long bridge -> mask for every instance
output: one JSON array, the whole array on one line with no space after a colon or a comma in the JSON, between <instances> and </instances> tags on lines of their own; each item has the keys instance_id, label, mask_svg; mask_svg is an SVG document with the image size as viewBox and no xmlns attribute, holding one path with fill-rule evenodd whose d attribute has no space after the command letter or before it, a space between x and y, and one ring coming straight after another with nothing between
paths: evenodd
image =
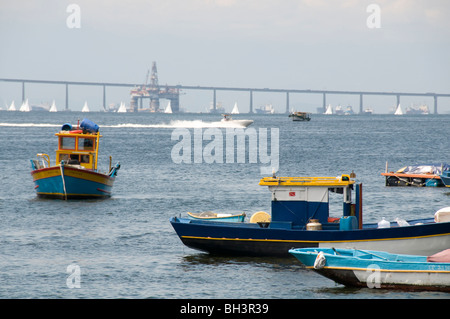
<instances>
[{"instance_id":1,"label":"long bridge","mask_svg":"<svg viewBox=\"0 0 450 319\"><path fill-rule=\"evenodd\" d=\"M213 99L213 111L215 111L216 105L216 95L217 91L225 91L248 92L250 109L248 113L253 113L253 94L258 92L285 94L286 98L286 105L285 112L289 113L290 106L289 103L290 95L295 94L318 94L322 95L323 104L322 105L325 112L327 95L354 95L359 96L359 112L363 114L363 102L364 96L391 96L396 98L396 105L400 104L400 97L405 96L429 97L434 99L434 114L438 114L438 98L443 97L450 97L450 94L427 92L423 93L411 92L387 92L365 91L349 91L327 90L295 89L285 89L229 87L200 86L182 85L159 85L154 82L147 86L135 83L86 82L82 81L68 81L46 80L22 79L0 78L0 82L10 82L21 83L22 87L22 102L26 97L26 84L44 84L65 85L65 109L69 111L69 86L95 86L103 88L103 107L106 111L106 87L126 87L130 88L131 96L131 101L130 105L133 111L138 111L142 110L142 100L148 98L152 107L159 107L159 98L171 99L173 112L179 111L179 95L181 90L196 90L211 91Z\"/></svg>"}]
</instances>

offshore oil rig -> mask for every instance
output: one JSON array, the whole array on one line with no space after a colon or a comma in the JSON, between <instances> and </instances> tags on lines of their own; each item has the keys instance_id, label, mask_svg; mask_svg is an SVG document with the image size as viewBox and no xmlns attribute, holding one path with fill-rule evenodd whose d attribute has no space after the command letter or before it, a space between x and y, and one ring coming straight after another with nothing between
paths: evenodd
<instances>
[{"instance_id":1,"label":"offshore oil rig","mask_svg":"<svg viewBox=\"0 0 450 319\"><path fill-rule=\"evenodd\" d=\"M179 97L180 93L178 88L172 88L160 86L158 82L158 78L156 62L152 62L151 75L149 69L144 84L141 86L137 86L132 89L130 93L131 94L130 111L135 112L161 112L165 110L160 109L160 99L165 99L169 100L171 111L175 113L179 111ZM149 103L144 103L143 99L149 99ZM149 75L150 77L150 84L149 81Z\"/></svg>"}]
</instances>

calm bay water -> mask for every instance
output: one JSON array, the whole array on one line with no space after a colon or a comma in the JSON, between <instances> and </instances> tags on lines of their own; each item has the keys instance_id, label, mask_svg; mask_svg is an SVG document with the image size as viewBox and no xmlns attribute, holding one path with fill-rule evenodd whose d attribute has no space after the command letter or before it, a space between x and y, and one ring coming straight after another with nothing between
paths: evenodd
<instances>
[{"instance_id":1,"label":"calm bay water","mask_svg":"<svg viewBox=\"0 0 450 319\"><path fill-rule=\"evenodd\" d=\"M294 259L215 257L184 247L169 223L170 216L209 210L228 212L245 211L248 215L259 210L270 211L270 192L259 185L261 163L173 163L171 150L177 142L170 138L176 127L189 127L190 132L201 126L200 120L211 122L220 120L219 116L208 114L134 114L61 112L57 113L27 112L0 112L0 258L0 298L279 298L283 299L322 298L449 298L448 294L429 292L414 293L371 289L348 289L305 269ZM379 115L365 116L335 116L313 115L310 122L293 122L285 115L241 115L233 118L254 120L253 128L279 129L279 176L335 176L353 171L364 186L364 220L370 223L385 219L431 217L436 210L450 205L449 189L442 188L387 188L381 175L388 160L390 170L396 170L406 165L427 162L450 162L448 139L450 135L450 115L408 116ZM85 117L97 123L103 136L100 147L99 166L107 170L109 154L122 164L113 189L113 197L107 200L77 201L43 200L36 197L30 171L30 160L40 152L49 153L53 163L57 140L54 134L66 121L74 124ZM76 265L80 271L79 288L70 288L71 273L66 270L69 265Z\"/></svg>"}]
</instances>

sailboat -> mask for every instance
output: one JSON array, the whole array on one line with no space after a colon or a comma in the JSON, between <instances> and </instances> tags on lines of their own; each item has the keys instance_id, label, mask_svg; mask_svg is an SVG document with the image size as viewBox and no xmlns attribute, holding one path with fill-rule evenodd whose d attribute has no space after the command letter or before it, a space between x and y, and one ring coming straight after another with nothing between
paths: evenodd
<instances>
[{"instance_id":1,"label":"sailboat","mask_svg":"<svg viewBox=\"0 0 450 319\"><path fill-rule=\"evenodd\" d=\"M395 111L394 115L403 115L403 112L399 103Z\"/></svg>"},{"instance_id":2,"label":"sailboat","mask_svg":"<svg viewBox=\"0 0 450 319\"><path fill-rule=\"evenodd\" d=\"M166 108L165 107L164 113L172 113L171 105L171 101L169 99L169 101Z\"/></svg>"},{"instance_id":3,"label":"sailboat","mask_svg":"<svg viewBox=\"0 0 450 319\"><path fill-rule=\"evenodd\" d=\"M237 102L236 102L231 112L231 114L239 114L238 105L237 107Z\"/></svg>"},{"instance_id":4,"label":"sailboat","mask_svg":"<svg viewBox=\"0 0 450 319\"><path fill-rule=\"evenodd\" d=\"M126 107L124 102L121 102L119 109L116 111L119 113L123 113L127 112Z\"/></svg>"},{"instance_id":5,"label":"sailboat","mask_svg":"<svg viewBox=\"0 0 450 319\"><path fill-rule=\"evenodd\" d=\"M49 110L49 112L57 112L56 103L55 105L55 100L53 100L53 102Z\"/></svg>"},{"instance_id":6,"label":"sailboat","mask_svg":"<svg viewBox=\"0 0 450 319\"><path fill-rule=\"evenodd\" d=\"M87 101L86 101L81 111L82 112L90 112L88 105L87 106Z\"/></svg>"},{"instance_id":7,"label":"sailboat","mask_svg":"<svg viewBox=\"0 0 450 319\"><path fill-rule=\"evenodd\" d=\"M14 101L13 100L10 106L9 105L8 111L16 111L16 109Z\"/></svg>"},{"instance_id":8,"label":"sailboat","mask_svg":"<svg viewBox=\"0 0 450 319\"><path fill-rule=\"evenodd\" d=\"M325 113L323 113L329 115L333 114L331 104L329 104L326 109Z\"/></svg>"},{"instance_id":9,"label":"sailboat","mask_svg":"<svg viewBox=\"0 0 450 319\"><path fill-rule=\"evenodd\" d=\"M26 99L21 106L19 110L19 111L23 112L27 112L31 111L31 109L28 102L28 99Z\"/></svg>"}]
</instances>

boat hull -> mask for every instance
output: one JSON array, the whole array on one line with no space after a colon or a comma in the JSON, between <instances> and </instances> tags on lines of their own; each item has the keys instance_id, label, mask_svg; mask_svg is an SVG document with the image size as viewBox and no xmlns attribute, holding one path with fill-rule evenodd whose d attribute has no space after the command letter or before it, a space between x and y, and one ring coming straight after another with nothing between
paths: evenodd
<instances>
[{"instance_id":1,"label":"boat hull","mask_svg":"<svg viewBox=\"0 0 450 319\"><path fill-rule=\"evenodd\" d=\"M35 185L35 189L38 197L47 198L70 199L107 198L111 196L112 189L115 177L111 176L80 168L68 166L62 166L58 165L53 167L38 169L31 172Z\"/></svg>"},{"instance_id":2,"label":"boat hull","mask_svg":"<svg viewBox=\"0 0 450 319\"><path fill-rule=\"evenodd\" d=\"M292 117L292 120L295 121L310 121L310 118L295 117Z\"/></svg>"},{"instance_id":3,"label":"boat hull","mask_svg":"<svg viewBox=\"0 0 450 319\"><path fill-rule=\"evenodd\" d=\"M289 227L289 223L254 224L250 223L225 223L206 221L196 221L182 218L172 217L170 222L183 243L188 247L213 254L243 255L250 256L289 256L288 249L295 248L322 247L349 247L359 249L378 249L382 247L392 253L402 253L422 255L429 255L450 247L450 223L435 223L433 219L410 221L410 226L378 229L374 224L364 225L363 229L349 230L330 229L316 230L294 229ZM423 225L414 225L422 221Z\"/></svg>"},{"instance_id":4,"label":"boat hull","mask_svg":"<svg viewBox=\"0 0 450 319\"><path fill-rule=\"evenodd\" d=\"M238 126L247 127L253 123L253 120L236 120L232 119L224 120L222 119L220 123L223 124L235 126Z\"/></svg>"},{"instance_id":5,"label":"boat hull","mask_svg":"<svg viewBox=\"0 0 450 319\"><path fill-rule=\"evenodd\" d=\"M395 255L387 254L381 251L356 251L348 249L335 249L326 248L324 249L293 249L288 251L293 255L307 268L311 269L324 276L346 286L414 290L450 291L450 263L443 263L427 262L426 256L409 256L405 254Z\"/></svg>"},{"instance_id":6,"label":"boat hull","mask_svg":"<svg viewBox=\"0 0 450 319\"><path fill-rule=\"evenodd\" d=\"M448 171L444 171L440 177L441 180L443 184L443 186L448 187L450 187L450 172Z\"/></svg>"}]
</instances>

